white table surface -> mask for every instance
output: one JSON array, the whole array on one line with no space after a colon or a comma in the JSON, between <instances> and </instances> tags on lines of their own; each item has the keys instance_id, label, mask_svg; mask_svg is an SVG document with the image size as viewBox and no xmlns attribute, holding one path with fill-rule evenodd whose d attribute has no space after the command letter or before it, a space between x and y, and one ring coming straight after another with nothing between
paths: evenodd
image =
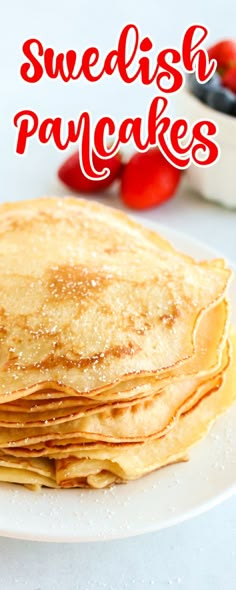
<instances>
[{"instance_id":1,"label":"white table surface","mask_svg":"<svg viewBox=\"0 0 236 590\"><path fill-rule=\"evenodd\" d=\"M20 62L20 46L27 37L38 36L46 43L54 45L58 50L70 47L80 48L97 41L102 48L110 49L122 25L132 20L140 25L143 32L156 37L160 45L178 42L185 26L195 21L206 23L211 27L212 38L235 35L235 0L227 0L223 2L198 0L197 6L185 0L158 1L120 0L115 4L107 0L68 0L64 4L58 0L42 0L36 4L27 0L9 0L1 5L0 37L3 79L1 105L0 160L0 201L34 197L44 194L64 194L55 180L55 171L63 156L51 146L43 147L33 140L24 159L14 156L15 131L11 123L13 115L22 108L34 108L42 116L61 114L66 117L74 117L87 106L97 116L110 113L120 118L133 113L142 113L153 94L153 89L144 89L139 85L121 89L118 79L111 85L105 81L95 90L84 84L65 89L61 84L45 81L33 87L26 86L17 76ZM161 532L120 541L75 545L35 543L0 538L0 585L3 590L122 590L127 588L137 590L170 588L188 590L233 590L236 586L236 496L210 512L195 519ZM236 259L236 213L206 202L182 189L178 196L161 207L145 213L145 217L158 221L206 242L232 259ZM122 207L117 197L106 197L103 201Z\"/></svg>"}]
</instances>

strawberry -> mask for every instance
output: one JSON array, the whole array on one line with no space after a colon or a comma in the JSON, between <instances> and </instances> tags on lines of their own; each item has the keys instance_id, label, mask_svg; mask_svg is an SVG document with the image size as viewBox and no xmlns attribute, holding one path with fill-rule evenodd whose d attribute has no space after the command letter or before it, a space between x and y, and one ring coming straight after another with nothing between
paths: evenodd
<instances>
[{"instance_id":1,"label":"strawberry","mask_svg":"<svg viewBox=\"0 0 236 590\"><path fill-rule=\"evenodd\" d=\"M156 147L144 153L135 153L131 158L124 169L122 177L121 188L121 197L124 203L130 207L138 210L149 208L160 204L173 196L180 181L181 171L168 162L158 148Z\"/></svg>"},{"instance_id":2,"label":"strawberry","mask_svg":"<svg viewBox=\"0 0 236 590\"><path fill-rule=\"evenodd\" d=\"M69 156L67 160L59 167L58 174L59 179L69 188L80 193L89 193L102 191L109 187L113 182L116 179L120 176L123 165L122 164L121 157L119 153L105 160L93 153L93 160L94 166L97 170L101 170L105 167L110 168L110 173L107 178L99 180L93 180L86 177L82 171L79 160L78 151Z\"/></svg>"},{"instance_id":3,"label":"strawberry","mask_svg":"<svg viewBox=\"0 0 236 590\"><path fill-rule=\"evenodd\" d=\"M236 66L236 40L229 39L227 40L223 40L217 43L208 49L208 54L210 59L216 59L218 63L217 69L221 75L227 70L235 66Z\"/></svg>"},{"instance_id":4,"label":"strawberry","mask_svg":"<svg viewBox=\"0 0 236 590\"><path fill-rule=\"evenodd\" d=\"M226 87L236 94L236 65L233 67L226 71L222 78L222 85Z\"/></svg>"}]
</instances>

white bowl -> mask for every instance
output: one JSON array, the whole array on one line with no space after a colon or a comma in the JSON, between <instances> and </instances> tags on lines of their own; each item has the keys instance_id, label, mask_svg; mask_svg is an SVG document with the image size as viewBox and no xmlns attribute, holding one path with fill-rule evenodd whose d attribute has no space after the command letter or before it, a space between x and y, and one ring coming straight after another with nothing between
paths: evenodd
<instances>
[{"instance_id":1,"label":"white bowl","mask_svg":"<svg viewBox=\"0 0 236 590\"><path fill-rule=\"evenodd\" d=\"M206 105L185 89L178 94L177 106L178 114L185 117L192 124L198 120L204 118L212 120L217 124L219 131L216 140L220 148L220 156L217 162L211 166L205 168L193 165L187 170L186 177L189 185L204 197L210 200L219 202L224 205L231 208L236 207L236 117L219 112Z\"/></svg>"}]
</instances>

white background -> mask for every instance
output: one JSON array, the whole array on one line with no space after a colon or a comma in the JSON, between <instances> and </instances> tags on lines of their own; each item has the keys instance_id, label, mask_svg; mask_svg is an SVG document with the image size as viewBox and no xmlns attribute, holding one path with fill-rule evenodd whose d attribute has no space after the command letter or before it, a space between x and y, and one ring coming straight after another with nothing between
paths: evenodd
<instances>
[{"instance_id":1,"label":"white background","mask_svg":"<svg viewBox=\"0 0 236 590\"><path fill-rule=\"evenodd\" d=\"M119 0L115 3L111 0L41 0L37 2L30 0L1 0L0 42L1 46L0 183L0 197L2 201L34 197L44 194L62 194L63 190L57 183L55 171L65 156L50 146L41 146L33 138L24 157L14 155L16 133L12 123L14 113L25 108L32 108L41 117L60 115L66 118L76 118L82 110L90 110L95 119L104 114L110 114L118 120L128 115L143 114L155 91L155 87L143 88L139 82L126 88L116 77L91 85L81 80L68 85L45 79L36 85L28 85L21 80L18 73L22 58L21 45L26 38L37 37L47 46L54 46L58 51L73 48L80 52L88 46L94 44L99 46L103 54L114 46L123 25L129 22L138 24L144 36L150 35L158 49L168 45L179 45L183 31L190 23L197 22L209 25L211 33L210 42L223 37L235 36L236 9L235 0L201 0L197 2L168 0ZM221 506L195 520L159 533L122 541L82 545L50 545L2 539L0 543L0 581L2 590L52 590L56 589L81 590L118 590L129 588L144 590L152 587L191 590L233 590L236 586L236 497ZM179 195L160 208L147 212L146 216L200 238L231 258L235 258L236 242L236 212L227 211L181 189ZM105 197L116 206L121 206L117 198ZM201 484L196 473L196 486Z\"/></svg>"}]
</instances>

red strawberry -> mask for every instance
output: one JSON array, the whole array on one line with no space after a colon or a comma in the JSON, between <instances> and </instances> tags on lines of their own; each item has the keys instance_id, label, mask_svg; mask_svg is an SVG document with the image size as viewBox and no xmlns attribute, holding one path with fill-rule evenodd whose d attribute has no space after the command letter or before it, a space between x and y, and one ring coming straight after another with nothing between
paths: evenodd
<instances>
[{"instance_id":1,"label":"red strawberry","mask_svg":"<svg viewBox=\"0 0 236 590\"><path fill-rule=\"evenodd\" d=\"M137 153L133 155L125 167L122 178L121 191L121 197L125 204L134 209L145 209L159 204L167 200L172 197L180 181L181 171L168 162L158 148L155 147L144 153Z\"/></svg>"},{"instance_id":2,"label":"red strawberry","mask_svg":"<svg viewBox=\"0 0 236 590\"><path fill-rule=\"evenodd\" d=\"M223 40L217 43L208 49L208 54L210 59L216 59L218 63L217 68L219 73L223 73L227 70L235 66L236 66L236 40L229 39L227 40Z\"/></svg>"},{"instance_id":3,"label":"red strawberry","mask_svg":"<svg viewBox=\"0 0 236 590\"><path fill-rule=\"evenodd\" d=\"M222 84L236 94L236 64L234 67L226 71L222 78Z\"/></svg>"},{"instance_id":4,"label":"red strawberry","mask_svg":"<svg viewBox=\"0 0 236 590\"><path fill-rule=\"evenodd\" d=\"M58 171L58 177L66 186L75 191L80 193L89 193L103 191L113 183L113 181L119 177L123 166L122 164L121 157L119 153L105 160L93 153L93 162L96 169L101 170L105 167L110 168L110 173L108 177L97 181L87 178L82 172L79 160L78 151L70 156L68 158L60 167Z\"/></svg>"}]
</instances>

